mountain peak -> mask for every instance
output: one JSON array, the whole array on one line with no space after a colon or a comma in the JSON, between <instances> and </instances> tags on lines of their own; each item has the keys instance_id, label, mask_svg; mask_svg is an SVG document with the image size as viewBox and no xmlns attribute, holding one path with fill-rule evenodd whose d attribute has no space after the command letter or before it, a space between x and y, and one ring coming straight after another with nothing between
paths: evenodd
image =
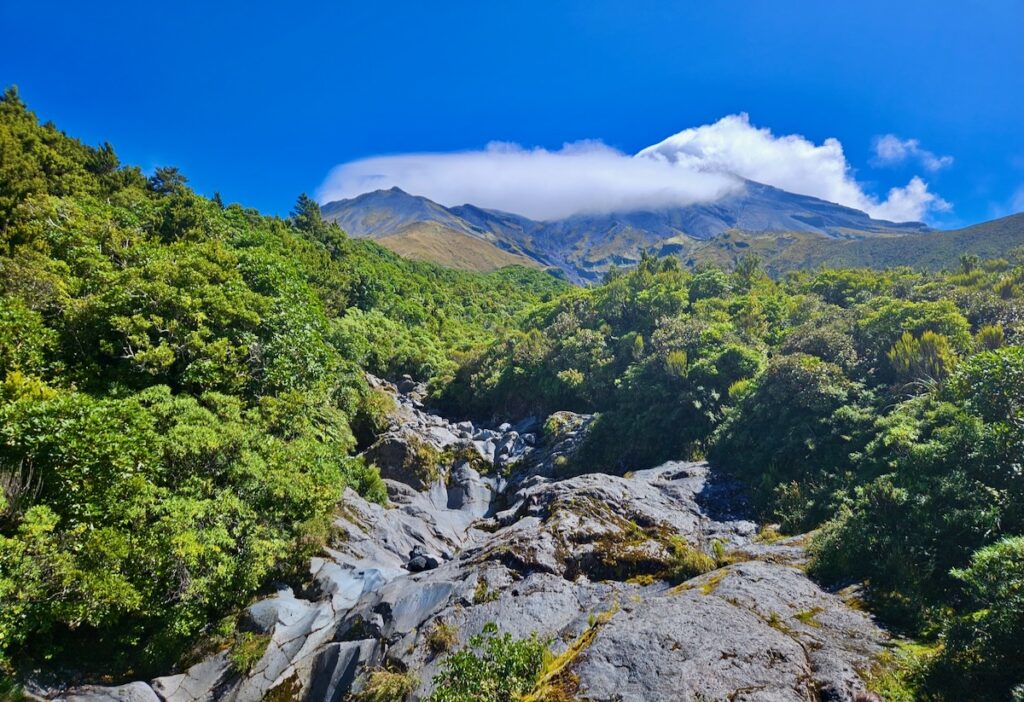
<instances>
[{"instance_id":1,"label":"mountain peak","mask_svg":"<svg viewBox=\"0 0 1024 702\"><path fill-rule=\"evenodd\" d=\"M434 241L440 236L471 236L504 250L526 257L536 264L558 266L577 282L598 281L610 266L627 266L638 261L643 251L688 257L711 239L736 231L751 236L792 233L825 239L852 239L877 236L896 236L930 231L926 225L917 222L899 223L875 220L862 211L746 179L742 188L714 201L683 206L639 209L602 213L581 213L559 220L540 222L515 214L491 210L470 203L449 208L395 186L327 204L322 209L326 217L339 223L351 236L379 239L411 234L412 228L430 225ZM396 238L383 243L397 247ZM441 264L451 263L443 259L431 258ZM447 251L455 244L446 243Z\"/></svg>"}]
</instances>

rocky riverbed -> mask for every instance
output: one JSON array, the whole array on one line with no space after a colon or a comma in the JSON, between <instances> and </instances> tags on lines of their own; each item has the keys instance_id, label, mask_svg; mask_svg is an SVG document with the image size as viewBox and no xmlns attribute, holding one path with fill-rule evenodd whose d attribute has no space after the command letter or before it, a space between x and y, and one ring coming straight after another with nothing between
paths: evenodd
<instances>
[{"instance_id":1,"label":"rocky riverbed","mask_svg":"<svg viewBox=\"0 0 1024 702\"><path fill-rule=\"evenodd\" d=\"M326 552L311 563L311 587L299 593L285 588L247 608L239 627L267 640L265 652L245 674L237 672L224 651L173 675L116 687L90 687L70 691L34 690L40 696L74 702L257 702L264 700L342 701L361 689L371 671L385 667L414 673L421 683L410 699L425 699L446 656L433 632L444 629L447 648L459 648L491 623L517 637L537 633L564 655L562 674L577 698L596 701L749 700L791 702L851 700L865 686L861 676L887 643L887 634L840 596L822 590L803 573L804 539L771 539L749 518L741 486L715 474L706 463L673 462L620 477L603 474L566 475L564 469L589 425L591 418L562 412L543 426L534 418L490 428L450 422L425 410L422 387L406 379L398 387L373 379L378 388L396 397L391 424L366 451L387 480L390 505L371 504L349 491L336 516L336 534Z\"/></svg>"}]
</instances>

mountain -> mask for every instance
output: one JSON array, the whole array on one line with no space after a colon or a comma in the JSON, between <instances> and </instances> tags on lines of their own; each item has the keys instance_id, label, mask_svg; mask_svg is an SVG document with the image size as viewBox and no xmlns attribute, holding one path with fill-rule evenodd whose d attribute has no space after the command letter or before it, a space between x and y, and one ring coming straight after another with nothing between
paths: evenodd
<instances>
[{"instance_id":1,"label":"mountain","mask_svg":"<svg viewBox=\"0 0 1024 702\"><path fill-rule=\"evenodd\" d=\"M1024 246L1024 212L956 230L927 232L905 236L834 240L818 240L806 237L799 238L790 246L784 247L768 261L779 272L796 268L837 267L856 267L885 268L905 266L929 270L950 269L956 267L962 254L974 254L983 259L1005 258L1012 249Z\"/></svg>"},{"instance_id":2,"label":"mountain","mask_svg":"<svg viewBox=\"0 0 1024 702\"><path fill-rule=\"evenodd\" d=\"M338 223L352 236L372 238L400 253L456 267L483 270L510 263L561 268L575 283L598 281L611 266L632 266L645 250L689 259L706 242L731 231L752 234L802 232L822 241L861 240L876 237L901 237L931 231L922 223L897 223L873 219L863 212L808 196L795 194L748 180L742 190L710 203L659 209L576 215L560 220L541 222L510 213L485 209L468 204L449 208L395 188L363 194L355 198L327 203L321 208L325 217Z\"/></svg>"},{"instance_id":3,"label":"mountain","mask_svg":"<svg viewBox=\"0 0 1024 702\"><path fill-rule=\"evenodd\" d=\"M327 203L322 208L322 216L336 222L350 235L359 238L370 238L401 255L414 259L431 261L462 270L486 271L517 264L536 268L543 267L542 259L525 252L504 234L514 229L516 216L494 217L501 224L490 229L485 223L486 212L469 206L464 207L465 214L448 209L423 197L410 195L397 187L363 194L355 198Z\"/></svg>"},{"instance_id":4,"label":"mountain","mask_svg":"<svg viewBox=\"0 0 1024 702\"><path fill-rule=\"evenodd\" d=\"M525 256L507 251L494 244L474 235L447 228L438 222L427 221L409 224L395 233L377 239L378 243L407 258L437 262L459 270L486 272L512 265L522 265L530 267L540 267L536 261Z\"/></svg>"}]
</instances>

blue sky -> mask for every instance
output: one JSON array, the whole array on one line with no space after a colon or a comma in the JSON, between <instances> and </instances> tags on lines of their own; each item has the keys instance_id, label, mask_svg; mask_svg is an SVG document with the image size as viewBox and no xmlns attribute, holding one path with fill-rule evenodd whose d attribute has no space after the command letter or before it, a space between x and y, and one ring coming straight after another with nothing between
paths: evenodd
<instances>
[{"instance_id":1,"label":"blue sky","mask_svg":"<svg viewBox=\"0 0 1024 702\"><path fill-rule=\"evenodd\" d=\"M360 161L379 155L479 151L495 140L560 153L563 144L591 138L631 155L676 133L746 112L751 128L771 129L770 147L781 135L802 135L811 147L831 137L841 142L849 181L883 208L889 191L918 177L951 209L928 208L929 221L946 226L970 223L1024 208L1024 3L1011 0L965 4L952 2L603 2L361 2L73 3L0 1L5 47L0 53L0 82L16 84L37 114L90 143L111 141L124 161L144 166L178 165L199 191L284 214L300 191L317 192L333 167L353 161L382 168L409 168L409 161ZM893 134L903 158L880 162L875 140ZM444 178L452 165L412 161ZM695 133L701 139L721 136L721 129Z\"/></svg>"}]
</instances>

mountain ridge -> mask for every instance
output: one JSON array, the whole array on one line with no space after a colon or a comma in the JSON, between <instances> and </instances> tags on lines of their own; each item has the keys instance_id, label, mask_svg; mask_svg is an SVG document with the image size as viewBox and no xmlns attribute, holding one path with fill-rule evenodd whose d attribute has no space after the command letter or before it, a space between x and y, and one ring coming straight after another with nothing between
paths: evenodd
<instances>
[{"instance_id":1,"label":"mountain ridge","mask_svg":"<svg viewBox=\"0 0 1024 702\"><path fill-rule=\"evenodd\" d=\"M398 252L457 267L475 266L484 271L498 260L511 260L527 265L559 268L575 283L597 282L612 266L630 266L646 251L689 259L699 245L729 232L759 235L770 233L804 232L828 241L923 234L934 230L919 222L898 223L874 219L859 210L747 180L743 189L713 202L666 208L577 214L558 220L538 221L512 213L466 204L448 207L396 187L364 193L353 198L325 203L322 207L324 217L337 223L353 237L374 239ZM458 262L421 249L405 241L410 224L434 223L433 237L449 250L466 235L480 240L476 263L463 255Z\"/></svg>"}]
</instances>

